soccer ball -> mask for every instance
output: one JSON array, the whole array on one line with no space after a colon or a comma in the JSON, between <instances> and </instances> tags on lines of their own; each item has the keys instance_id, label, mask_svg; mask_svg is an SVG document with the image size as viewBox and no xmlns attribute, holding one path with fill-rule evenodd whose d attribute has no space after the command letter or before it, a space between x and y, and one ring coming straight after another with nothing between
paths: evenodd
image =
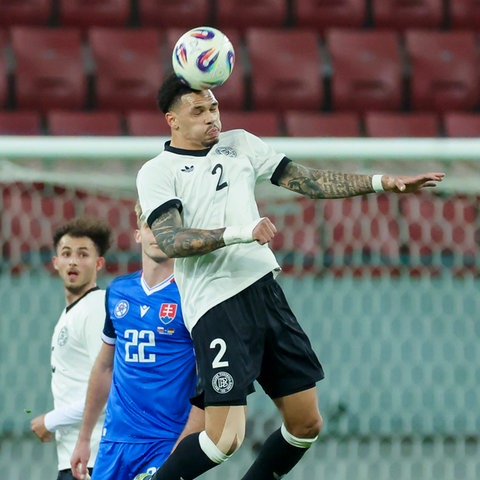
<instances>
[{"instance_id":1,"label":"soccer ball","mask_svg":"<svg viewBox=\"0 0 480 480\"><path fill-rule=\"evenodd\" d=\"M199 27L188 31L179 38L173 50L172 57L173 68L176 75L194 90L210 89L223 84L232 73L235 57L234 49L227 36L217 29L210 27Z\"/></svg>"}]
</instances>

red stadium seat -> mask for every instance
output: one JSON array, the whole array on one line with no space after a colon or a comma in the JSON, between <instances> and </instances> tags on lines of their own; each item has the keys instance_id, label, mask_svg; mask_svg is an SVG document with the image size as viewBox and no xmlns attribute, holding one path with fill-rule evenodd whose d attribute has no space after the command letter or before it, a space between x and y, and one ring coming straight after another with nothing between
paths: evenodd
<instances>
[{"instance_id":1,"label":"red stadium seat","mask_svg":"<svg viewBox=\"0 0 480 480\"><path fill-rule=\"evenodd\" d=\"M139 30L114 29L98 27L93 27L88 32L88 37L96 67L95 74L95 85L96 107L102 109L113 109L123 111L134 109L156 109L156 94L163 77L163 57L161 49L161 38L157 30L144 28Z\"/></svg>"},{"instance_id":2,"label":"red stadium seat","mask_svg":"<svg viewBox=\"0 0 480 480\"><path fill-rule=\"evenodd\" d=\"M398 38L395 33L384 31L371 31L337 30L329 30L326 36L328 48L331 55L333 72L332 77L332 105L334 109L355 111L378 110L396 110L401 107L403 98L402 85L402 79L403 69Z\"/></svg>"},{"instance_id":3,"label":"red stadium seat","mask_svg":"<svg viewBox=\"0 0 480 480\"><path fill-rule=\"evenodd\" d=\"M285 23L287 19L287 0L244 0L240 2L237 0L223 0L216 3L215 14L215 23L220 29L229 28L243 29L255 27L282 27Z\"/></svg>"},{"instance_id":4,"label":"red stadium seat","mask_svg":"<svg viewBox=\"0 0 480 480\"><path fill-rule=\"evenodd\" d=\"M355 137L360 136L359 121L358 115L354 113L322 113L307 111L287 111L284 115L285 126L287 135L297 137Z\"/></svg>"},{"instance_id":5,"label":"red stadium seat","mask_svg":"<svg viewBox=\"0 0 480 480\"><path fill-rule=\"evenodd\" d=\"M204 25L211 25L212 7L212 0L142 0L137 2L140 25L152 27L181 28L185 30Z\"/></svg>"},{"instance_id":6,"label":"red stadium seat","mask_svg":"<svg viewBox=\"0 0 480 480\"><path fill-rule=\"evenodd\" d=\"M373 22L376 28L382 28L402 30L409 28L431 28L438 29L444 24L444 0L417 0L413 1L397 0L372 0ZM458 0L451 0L456 2Z\"/></svg>"},{"instance_id":7,"label":"red stadium seat","mask_svg":"<svg viewBox=\"0 0 480 480\"><path fill-rule=\"evenodd\" d=\"M328 1L322 2L318 0L295 0L293 3L293 21L297 27L308 27L323 31L328 28L347 27L361 28L364 23L366 18L366 4L365 0L346 0Z\"/></svg>"},{"instance_id":8,"label":"red stadium seat","mask_svg":"<svg viewBox=\"0 0 480 480\"><path fill-rule=\"evenodd\" d=\"M233 71L228 81L219 87L215 88L214 93L222 109L235 110L241 110L245 108L246 98L245 70L241 55L242 49L240 35L237 30L229 29L222 29L223 33L229 38L235 50L236 54L235 62ZM175 28L167 30L167 50L170 55L179 37L186 32L182 29Z\"/></svg>"},{"instance_id":9,"label":"red stadium seat","mask_svg":"<svg viewBox=\"0 0 480 480\"><path fill-rule=\"evenodd\" d=\"M130 111L125 115L127 134L134 136L170 136L171 131L162 112L158 111Z\"/></svg>"},{"instance_id":10,"label":"red stadium seat","mask_svg":"<svg viewBox=\"0 0 480 480\"><path fill-rule=\"evenodd\" d=\"M36 27L12 27L11 32L11 42L16 64L14 73L15 83L16 107L24 109L37 109L43 111L54 108L79 109L85 105L86 99L86 82L82 54L82 48L80 31L72 28L52 29Z\"/></svg>"},{"instance_id":11,"label":"red stadium seat","mask_svg":"<svg viewBox=\"0 0 480 480\"><path fill-rule=\"evenodd\" d=\"M47 122L50 134L54 135L89 136L93 135L104 136L118 136L122 134L121 123L119 115L113 112L99 111L80 112L72 111L62 111L51 111L47 113Z\"/></svg>"},{"instance_id":12,"label":"red stadium seat","mask_svg":"<svg viewBox=\"0 0 480 480\"><path fill-rule=\"evenodd\" d=\"M18 110L16 111L0 111L0 135L40 135L41 131L41 118L39 113L35 111L22 111Z\"/></svg>"},{"instance_id":13,"label":"red stadium seat","mask_svg":"<svg viewBox=\"0 0 480 480\"><path fill-rule=\"evenodd\" d=\"M477 0L450 0L449 7L448 17L450 21L450 28L460 29L464 28L469 29L478 29L480 26L480 2Z\"/></svg>"},{"instance_id":14,"label":"red stadium seat","mask_svg":"<svg viewBox=\"0 0 480 480\"><path fill-rule=\"evenodd\" d=\"M284 111L289 109L318 110L323 104L322 67L317 34L312 30L297 29L293 30L251 28L246 31L246 43L251 65L252 98L254 108L258 109Z\"/></svg>"},{"instance_id":15,"label":"red stadium seat","mask_svg":"<svg viewBox=\"0 0 480 480\"><path fill-rule=\"evenodd\" d=\"M0 109L6 105L8 98L8 73L5 52L7 45L7 36L5 31L0 30Z\"/></svg>"},{"instance_id":16,"label":"red stadium seat","mask_svg":"<svg viewBox=\"0 0 480 480\"><path fill-rule=\"evenodd\" d=\"M438 119L436 115L432 113L411 113L407 114L394 112L366 112L364 120L366 134L371 137L435 137L439 136L439 130Z\"/></svg>"},{"instance_id":17,"label":"red stadium seat","mask_svg":"<svg viewBox=\"0 0 480 480\"><path fill-rule=\"evenodd\" d=\"M443 122L445 133L448 137L465 138L480 138L480 115L468 112L448 112L443 115Z\"/></svg>"},{"instance_id":18,"label":"red stadium seat","mask_svg":"<svg viewBox=\"0 0 480 480\"><path fill-rule=\"evenodd\" d=\"M24 0L20 1L16 0L0 0L0 26L10 27L20 25L47 25L49 21L52 11L52 0Z\"/></svg>"},{"instance_id":19,"label":"red stadium seat","mask_svg":"<svg viewBox=\"0 0 480 480\"><path fill-rule=\"evenodd\" d=\"M474 32L460 31L453 31L445 32L412 30L405 33L405 45L411 64L410 91L412 108L418 110L444 111L449 110L472 110L477 106L480 98L479 75L479 56Z\"/></svg>"},{"instance_id":20,"label":"red stadium seat","mask_svg":"<svg viewBox=\"0 0 480 480\"><path fill-rule=\"evenodd\" d=\"M271 137L280 136L280 132L279 119L276 113L269 111L251 111L247 112L237 111L222 111L220 116L222 124L222 131L226 131L234 129L244 129L258 136Z\"/></svg>"},{"instance_id":21,"label":"red stadium seat","mask_svg":"<svg viewBox=\"0 0 480 480\"><path fill-rule=\"evenodd\" d=\"M94 26L106 26L113 27L126 25L130 18L130 0L59 0L58 8L59 12L59 21L62 26L75 26L83 29Z\"/></svg>"}]
</instances>

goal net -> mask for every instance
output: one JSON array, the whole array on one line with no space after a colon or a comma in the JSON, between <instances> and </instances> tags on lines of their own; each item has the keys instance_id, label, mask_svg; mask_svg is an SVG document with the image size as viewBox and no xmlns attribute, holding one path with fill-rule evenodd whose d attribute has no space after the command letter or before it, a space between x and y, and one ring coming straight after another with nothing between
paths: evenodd
<instances>
[{"instance_id":1,"label":"goal net","mask_svg":"<svg viewBox=\"0 0 480 480\"><path fill-rule=\"evenodd\" d=\"M428 478L431 471L462 468L480 477L478 434L480 427L478 403L480 398L479 300L480 180L479 165L469 148L458 158L450 149L416 150L420 160L412 163L415 141L376 152L370 144L354 148L345 140L339 152L332 147L319 162L312 160L325 144L312 145L301 156L298 143L291 146L278 139L280 149L296 160L321 168L371 173L380 172L413 174L427 170L446 170L450 179L440 188L414 195L378 194L339 200L312 201L269 186L258 188L259 211L273 220L278 232L271 245L284 271L279 278L294 311L310 337L327 374L319 386L320 407L325 418L324 446L333 456L345 454L344 475L349 472L348 438L368 444L377 440L371 463L364 465L365 478L386 478L387 471L396 479ZM51 150L44 152L42 143L29 151L23 144L0 154L0 245L3 253L0 268L1 335L0 340L0 384L8 387L0 389L0 438L28 438L30 417L51 409L49 359L50 337L64 302L61 285L51 267L52 233L57 226L79 215L97 216L108 220L114 233L105 273L99 280L103 288L113 276L140 268L140 253L132 235L136 224L134 210L136 173L141 164L161 149L162 141L130 149L121 139L106 146L99 141L79 158L77 147L64 151L64 144L52 144ZM269 430L278 426L278 418L266 397L258 392L250 398L247 442L253 452ZM416 473L414 463L381 466L375 452L398 453L407 448L432 452L431 466ZM328 457L319 461L315 453L298 478L322 478L328 466ZM446 439L453 441L459 448L449 464L445 459ZM53 466L39 454L47 473ZM398 450L391 444L399 438Z\"/></svg>"}]
</instances>

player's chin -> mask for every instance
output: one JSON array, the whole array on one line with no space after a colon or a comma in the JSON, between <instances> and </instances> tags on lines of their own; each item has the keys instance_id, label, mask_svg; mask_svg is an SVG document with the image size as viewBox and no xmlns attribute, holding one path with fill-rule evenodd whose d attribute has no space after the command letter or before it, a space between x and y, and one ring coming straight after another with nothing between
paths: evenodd
<instances>
[{"instance_id":1,"label":"player's chin","mask_svg":"<svg viewBox=\"0 0 480 480\"><path fill-rule=\"evenodd\" d=\"M215 136L211 136L208 138L203 142L203 146L206 148L210 148L211 147L219 142L219 136L217 135Z\"/></svg>"}]
</instances>

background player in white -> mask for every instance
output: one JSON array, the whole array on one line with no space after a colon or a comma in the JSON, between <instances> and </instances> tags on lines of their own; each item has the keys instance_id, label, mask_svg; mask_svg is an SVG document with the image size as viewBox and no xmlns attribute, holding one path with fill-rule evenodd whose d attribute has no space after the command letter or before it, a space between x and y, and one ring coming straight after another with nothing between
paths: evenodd
<instances>
[{"instance_id":1,"label":"background player in white","mask_svg":"<svg viewBox=\"0 0 480 480\"><path fill-rule=\"evenodd\" d=\"M42 442L51 441L55 432L58 461L58 480L73 479L70 467L70 459L78 435L84 407L90 372L101 345L101 335L105 313L105 290L100 290L97 286L97 273L104 267L104 256L110 245L110 228L105 222L93 219L80 218L72 220L55 231L53 241L56 254L52 259L54 267L63 282L66 302L66 307L62 313L54 330L51 346L52 390L54 402L54 409L46 414L39 415L31 421L31 429ZM88 466L92 467L97 453L103 419L103 415L95 425L92 441L92 454Z\"/></svg>"},{"instance_id":2,"label":"background player in white","mask_svg":"<svg viewBox=\"0 0 480 480\"><path fill-rule=\"evenodd\" d=\"M158 102L171 129L171 142L167 142L165 150L142 167L137 176L137 189L144 214L161 248L171 257L175 257L175 275L180 290L185 319L193 338L199 370L198 389L205 403L206 431L186 437L152 478L156 480L192 479L229 458L241 445L245 432L246 398L256 378L278 407L283 420L282 426L268 438L243 480L278 479L291 470L315 440L322 427L315 384L323 377L323 371L306 336L292 313L274 276L280 268L267 244L275 236L276 228L268 218L260 218L254 195L255 184L266 181L312 198L340 198L385 191L409 193L433 186L444 177L444 173L427 173L416 176L365 175L318 170L295 163L243 129L222 133L218 103L210 90L192 91L172 74L163 83L158 94ZM137 475L137 480L151 477Z\"/></svg>"},{"instance_id":3,"label":"background player in white","mask_svg":"<svg viewBox=\"0 0 480 480\"><path fill-rule=\"evenodd\" d=\"M90 377L84 416L77 444L71 459L72 471L77 478L83 478L87 461L90 455L90 435L108 398L103 435L92 476L92 480L130 480L139 472L154 472L156 467L164 462L180 436L204 429L204 415L202 410L191 406L189 398L194 392L196 379L193 343L183 321L179 293L173 277L173 261L160 250L147 223L141 220L141 211L138 202L136 208L138 228L135 232L135 239L142 247L142 271L116 278L107 289L107 312L103 334L104 341Z\"/></svg>"}]
</instances>

